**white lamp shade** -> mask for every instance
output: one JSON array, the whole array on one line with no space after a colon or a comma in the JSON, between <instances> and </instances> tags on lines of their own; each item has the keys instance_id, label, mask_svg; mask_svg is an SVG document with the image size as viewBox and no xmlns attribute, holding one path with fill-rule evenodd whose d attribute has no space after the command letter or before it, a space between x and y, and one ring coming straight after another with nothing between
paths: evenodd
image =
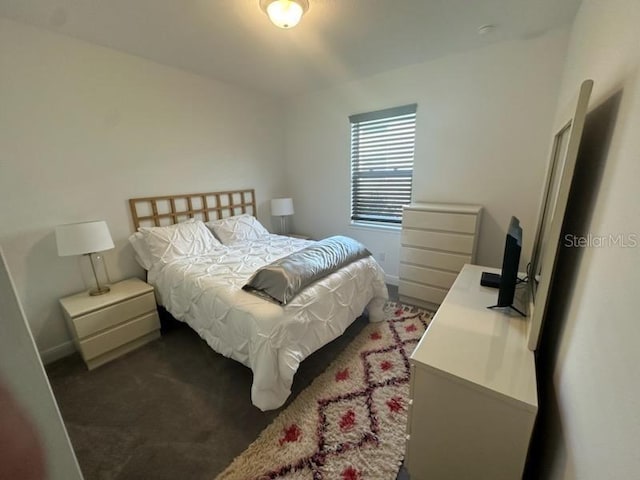
<instances>
[{"instance_id":1,"label":"white lamp shade","mask_svg":"<svg viewBox=\"0 0 640 480\"><path fill-rule=\"evenodd\" d=\"M279 198L271 200L271 212L272 216L284 216L293 215L294 211L293 202L291 198Z\"/></svg>"},{"instance_id":2,"label":"white lamp shade","mask_svg":"<svg viewBox=\"0 0 640 480\"><path fill-rule=\"evenodd\" d=\"M91 221L57 226L55 230L58 252L58 256L64 256L79 255L98 252L114 248L114 244L111 237L108 227L105 221Z\"/></svg>"}]
</instances>

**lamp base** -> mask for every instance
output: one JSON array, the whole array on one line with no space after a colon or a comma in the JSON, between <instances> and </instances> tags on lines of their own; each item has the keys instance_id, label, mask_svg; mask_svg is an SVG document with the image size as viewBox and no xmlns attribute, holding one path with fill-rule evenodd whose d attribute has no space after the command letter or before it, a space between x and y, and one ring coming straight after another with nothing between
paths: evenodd
<instances>
[{"instance_id":1,"label":"lamp base","mask_svg":"<svg viewBox=\"0 0 640 480\"><path fill-rule=\"evenodd\" d=\"M100 287L90 290L89 293L90 296L97 296L105 294L109 292L110 288L107 286L100 286Z\"/></svg>"}]
</instances>

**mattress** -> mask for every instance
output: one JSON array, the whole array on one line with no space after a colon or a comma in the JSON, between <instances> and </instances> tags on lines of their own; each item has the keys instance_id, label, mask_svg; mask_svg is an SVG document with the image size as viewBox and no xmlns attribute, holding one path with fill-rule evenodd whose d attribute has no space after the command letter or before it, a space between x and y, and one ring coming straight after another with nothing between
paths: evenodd
<instances>
[{"instance_id":1,"label":"mattress","mask_svg":"<svg viewBox=\"0 0 640 480\"><path fill-rule=\"evenodd\" d=\"M251 392L252 403L263 411L281 407L290 394L293 378L301 361L315 351L340 335L368 307L370 321L381 321L383 317L382 308L388 296L382 269L372 257L360 259L312 284L291 300L285 307L242 290L242 287L258 268L310 245L310 241L275 235L268 235L258 240L217 247L203 255L182 258L166 264L158 264L149 271L148 280L156 289L157 299L175 318L188 324L217 352L240 362L253 370L253 382Z\"/></svg>"}]
</instances>

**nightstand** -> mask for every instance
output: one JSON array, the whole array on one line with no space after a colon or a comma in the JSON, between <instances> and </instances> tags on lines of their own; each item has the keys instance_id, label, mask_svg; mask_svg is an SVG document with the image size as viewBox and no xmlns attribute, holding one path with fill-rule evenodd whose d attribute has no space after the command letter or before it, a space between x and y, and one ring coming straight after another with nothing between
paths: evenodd
<instances>
[{"instance_id":1,"label":"nightstand","mask_svg":"<svg viewBox=\"0 0 640 480\"><path fill-rule=\"evenodd\" d=\"M160 327L153 287L139 279L133 278L112 284L110 292L99 296L91 296L86 292L63 298L60 302L78 350L90 370L116 358L155 339L160 337Z\"/></svg>"}]
</instances>

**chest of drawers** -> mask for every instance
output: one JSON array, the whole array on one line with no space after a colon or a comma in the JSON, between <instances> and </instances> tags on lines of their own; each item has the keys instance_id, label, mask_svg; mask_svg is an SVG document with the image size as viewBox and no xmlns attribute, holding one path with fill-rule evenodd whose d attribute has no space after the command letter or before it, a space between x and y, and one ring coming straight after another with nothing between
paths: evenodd
<instances>
[{"instance_id":1,"label":"chest of drawers","mask_svg":"<svg viewBox=\"0 0 640 480\"><path fill-rule=\"evenodd\" d=\"M468 263L475 263L479 228L481 219L482 207L478 205L423 203L414 203L404 207L401 237L401 249L399 273L399 296L401 302L433 309L441 304L463 266Z\"/></svg>"}]
</instances>

